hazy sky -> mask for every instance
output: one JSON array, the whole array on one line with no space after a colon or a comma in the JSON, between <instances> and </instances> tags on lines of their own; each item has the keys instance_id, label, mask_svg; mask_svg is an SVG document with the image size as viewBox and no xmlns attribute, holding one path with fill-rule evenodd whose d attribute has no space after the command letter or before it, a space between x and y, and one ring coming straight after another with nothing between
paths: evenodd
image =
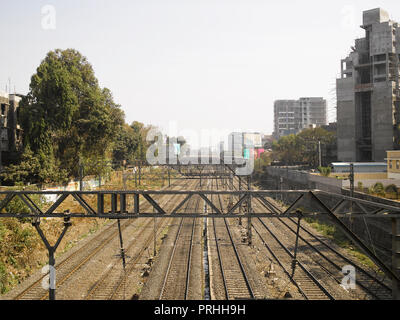
<instances>
[{"instance_id":1,"label":"hazy sky","mask_svg":"<svg viewBox=\"0 0 400 320\"><path fill-rule=\"evenodd\" d=\"M166 0L78 0L59 1L19 0L0 0L0 90L4 91L10 77L12 90L25 94L29 88L30 78L48 51L58 48L74 48L81 52L93 66L101 85L109 88L113 93L116 102L122 105L128 123L135 120L167 129L172 120L179 130L223 129L228 131L239 130L251 130L269 133L273 132L273 102L277 99L294 99L307 96L321 96L328 100L329 120L335 120L334 98L335 80L340 71L340 60L348 54L355 38L364 37L363 30L359 28L362 22L362 11L378 7L387 10L393 20L400 21L400 0L372 1L319 1L193 0L170 1ZM51 5L55 10L55 26L50 18L46 5Z\"/></svg>"}]
</instances>

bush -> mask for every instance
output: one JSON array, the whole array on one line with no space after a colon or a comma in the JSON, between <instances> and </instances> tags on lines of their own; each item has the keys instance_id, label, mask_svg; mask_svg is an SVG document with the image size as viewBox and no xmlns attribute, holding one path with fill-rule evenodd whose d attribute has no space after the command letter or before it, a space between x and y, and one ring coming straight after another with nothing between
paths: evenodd
<instances>
[{"instance_id":1,"label":"bush","mask_svg":"<svg viewBox=\"0 0 400 320\"><path fill-rule=\"evenodd\" d=\"M372 188L373 192L374 193L378 195L383 196L385 195L385 190L383 184L381 182L377 182Z\"/></svg>"},{"instance_id":2,"label":"bush","mask_svg":"<svg viewBox=\"0 0 400 320\"><path fill-rule=\"evenodd\" d=\"M392 184L391 184L387 186L386 185L385 192L398 194L398 190L396 185Z\"/></svg>"},{"instance_id":3,"label":"bush","mask_svg":"<svg viewBox=\"0 0 400 320\"><path fill-rule=\"evenodd\" d=\"M391 199L395 199L397 200L399 195L398 190L396 185L392 184L386 186L385 190L386 194L386 197Z\"/></svg>"},{"instance_id":4,"label":"bush","mask_svg":"<svg viewBox=\"0 0 400 320\"><path fill-rule=\"evenodd\" d=\"M0 294L2 294L6 293L7 289L7 288L6 284L8 279L7 275L7 271L5 265L0 260Z\"/></svg>"},{"instance_id":5,"label":"bush","mask_svg":"<svg viewBox=\"0 0 400 320\"><path fill-rule=\"evenodd\" d=\"M19 280L19 276L23 274L29 269L33 261L31 259L35 250L42 245L39 236L30 224L22 223L17 219L11 218L7 218L0 221L0 293L5 294L14 283Z\"/></svg>"},{"instance_id":6,"label":"bush","mask_svg":"<svg viewBox=\"0 0 400 320\"><path fill-rule=\"evenodd\" d=\"M19 271L23 272L30 268L31 261L29 261L33 254L33 253L41 243L39 236L34 229L29 223L29 218L22 219L8 218L0 219L0 294L6 293L19 277ZM20 198L16 197L3 209L3 212L20 213L30 213L29 209L23 201ZM38 195L31 195L31 199L41 207L42 203ZM14 270L18 270L17 274ZM14 274L11 273L13 270Z\"/></svg>"},{"instance_id":7,"label":"bush","mask_svg":"<svg viewBox=\"0 0 400 320\"><path fill-rule=\"evenodd\" d=\"M318 171L319 170L321 175L327 177L331 174L331 167L320 167L322 166L318 167Z\"/></svg>"}]
</instances>

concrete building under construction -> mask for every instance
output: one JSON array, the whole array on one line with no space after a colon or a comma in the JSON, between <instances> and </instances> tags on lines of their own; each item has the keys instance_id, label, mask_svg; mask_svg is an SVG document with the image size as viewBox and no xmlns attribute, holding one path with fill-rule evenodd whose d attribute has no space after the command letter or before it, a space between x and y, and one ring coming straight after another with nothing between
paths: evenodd
<instances>
[{"instance_id":1,"label":"concrete building under construction","mask_svg":"<svg viewBox=\"0 0 400 320\"><path fill-rule=\"evenodd\" d=\"M274 104L274 137L278 139L283 136L291 134L296 134L300 132L304 129L326 125L327 119L326 111L327 107L326 100L321 97L306 97L296 100L277 100Z\"/></svg>"},{"instance_id":2,"label":"concrete building under construction","mask_svg":"<svg viewBox=\"0 0 400 320\"><path fill-rule=\"evenodd\" d=\"M341 61L341 78L337 80L337 123L338 145L338 161L384 161L387 150L395 150L400 148L400 108L399 74L400 42L400 28L397 22L391 21L387 12L378 8L363 12L363 23L361 27L365 30L365 37L355 40L355 45L349 55Z\"/></svg>"}]
</instances>

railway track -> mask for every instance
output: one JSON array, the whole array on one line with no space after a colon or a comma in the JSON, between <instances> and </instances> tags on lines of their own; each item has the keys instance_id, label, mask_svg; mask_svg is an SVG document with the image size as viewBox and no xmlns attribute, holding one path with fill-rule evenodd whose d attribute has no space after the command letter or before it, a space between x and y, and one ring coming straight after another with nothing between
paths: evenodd
<instances>
[{"instance_id":1,"label":"railway track","mask_svg":"<svg viewBox=\"0 0 400 320\"><path fill-rule=\"evenodd\" d=\"M292 268L295 258L288 248L282 242L261 219L252 218L252 228L258 236L260 240L292 282L298 289L305 299L316 300L334 300L333 296L317 278L299 261L296 262L295 272L293 274ZM257 207L253 207L253 211L257 211ZM237 188L233 185L236 190Z\"/></svg>"},{"instance_id":2,"label":"railway track","mask_svg":"<svg viewBox=\"0 0 400 320\"><path fill-rule=\"evenodd\" d=\"M261 241L287 275L298 289L305 299L310 300L334 300L334 297L322 283L322 282L315 277L301 262L297 260L295 271L293 272L294 255L290 251L282 242L261 219L257 218L255 224L253 221L253 229L259 237Z\"/></svg>"},{"instance_id":3,"label":"railway track","mask_svg":"<svg viewBox=\"0 0 400 320\"><path fill-rule=\"evenodd\" d=\"M191 268L193 247L193 243L195 232L197 218L181 218L180 224L175 238L172 252L169 261L166 273L161 290L159 298L161 300L170 300L174 299L181 300L187 300L189 297L189 293L191 274ZM196 213L200 204L200 196L195 199L191 198L186 205L185 212L193 206Z\"/></svg>"},{"instance_id":4,"label":"railway track","mask_svg":"<svg viewBox=\"0 0 400 320\"><path fill-rule=\"evenodd\" d=\"M305 253L327 273L340 285L343 277L342 270L343 266L350 265L354 267L356 271L356 283L359 287L358 290L363 290L360 294L364 293L370 295L372 298L386 300L392 298L392 291L389 286L377 278L377 275L374 275L367 271L359 265L342 254L303 226L300 226L299 240ZM296 230L297 222L291 218L286 219L278 218L273 221L278 221L280 227L286 228L293 237L296 235ZM328 250L322 251L316 246L321 246ZM270 199L268 203L273 206Z\"/></svg>"},{"instance_id":5,"label":"railway track","mask_svg":"<svg viewBox=\"0 0 400 320\"><path fill-rule=\"evenodd\" d=\"M299 246L301 245L300 253L307 255L307 258L311 258L314 263L319 266L321 272L325 272L327 276L334 280L339 286L343 278L342 267L346 265L352 265L356 270L356 284L358 285L359 295L366 294L370 295L373 299L391 299L392 293L391 288L386 284L377 278L377 275L373 275L362 267L342 254L309 230L303 226L300 226L299 239ZM272 224L284 232L287 237L290 233L293 243L296 235L297 221L292 218L285 219L277 217L278 225L275 224L273 219ZM278 207L278 205L274 205L272 199L267 199L266 203L258 200L259 205L275 212L282 212ZM285 268L278 262L289 276L288 268ZM325 250L317 249L322 246ZM265 228L265 223L260 220L264 226ZM259 206L255 204L255 209ZM268 245L263 242L266 247ZM305 296L305 292L301 292ZM270 234L273 231L269 230ZM284 246L282 242L281 247ZM260 233L256 230L258 234Z\"/></svg>"},{"instance_id":6,"label":"railway track","mask_svg":"<svg viewBox=\"0 0 400 320\"><path fill-rule=\"evenodd\" d=\"M356 284L360 287L356 290L364 290L358 294L367 294L376 299L391 299L392 293L391 288L386 284L377 278L377 275L373 275L359 265L342 254L303 226L300 226L299 241L304 244L302 251L309 257L338 284L340 285L343 278L342 269L343 266L350 265L354 267L357 273L356 280ZM290 234L295 236L296 232L294 226L298 224L294 219L290 218L287 219L277 218L280 227L287 228ZM281 211L276 204L275 206L272 199L268 199L266 203L260 202L261 205L277 212ZM328 250L323 252L316 247L321 245Z\"/></svg>"},{"instance_id":7,"label":"railway track","mask_svg":"<svg viewBox=\"0 0 400 320\"><path fill-rule=\"evenodd\" d=\"M212 219L214 241L216 248L220 270L222 278L225 294L227 300L240 299L256 299L256 294L248 278L238 250L232 235L227 219L223 218ZM220 195L218 195L218 201L221 210L223 206ZM216 180L216 187L218 190L218 185Z\"/></svg>"},{"instance_id":8,"label":"railway track","mask_svg":"<svg viewBox=\"0 0 400 320\"><path fill-rule=\"evenodd\" d=\"M60 262L55 265L57 272L57 276L56 289L58 289L74 275L79 270L84 266L103 249L113 241L117 240L118 231L116 227L117 222L114 222L109 226L94 237L84 245ZM42 283L47 275L45 273L12 299L17 300L43 300L48 298L48 291L42 288ZM121 231L124 231L128 227L134 223L138 223L137 220L133 220L129 219L121 225ZM143 220L138 225L139 229L147 222ZM180 185L172 187L184 188L187 186L178 186ZM149 203L144 203L144 206L150 207Z\"/></svg>"},{"instance_id":9,"label":"railway track","mask_svg":"<svg viewBox=\"0 0 400 320\"><path fill-rule=\"evenodd\" d=\"M297 257L292 253L292 245L296 237L297 220L289 218L278 218L274 220L252 217L252 228L264 246L296 287L305 299L318 300L334 300L341 297L339 286L343 278L342 269L343 265L353 265L356 270L357 297L364 294L376 299L392 299L392 292L389 286L367 270L338 251L303 225L300 229ZM146 263L145 253L153 240L154 232L158 235L171 220L162 218L157 225L151 226L156 222L152 218L125 220L121 227L123 231L135 224L135 230L131 234L126 248L127 262L124 269L119 260L110 264L86 292L85 299L125 299L125 288L131 277L138 267ZM208 218L208 243L215 247L215 254L226 300L260 298L248 277L241 255L242 249L237 246L228 219L222 218ZM159 297L160 300L189 299L195 230L199 227L195 218L181 218ZM62 261L56 265L57 273L57 289L59 289L83 268L105 248L117 241L118 230L115 221ZM20 300L45 300L48 296L48 291L42 288L43 275L13 299ZM260 200L252 205L254 212L261 212L266 208L275 212L282 211L272 199L267 198L265 202ZM191 209L197 212L201 203L201 197L194 197L186 203L183 211L187 212ZM160 195L157 201L169 207L183 195L175 195L171 198ZM183 185L172 185L178 189L189 189L195 182L187 182ZM218 179L210 179L212 189L218 190ZM221 210L224 206L220 195L214 195L210 198L216 197ZM333 281L339 290L332 290ZM151 208L150 204L144 202L144 207ZM136 239L140 239L139 246Z\"/></svg>"},{"instance_id":10,"label":"railway track","mask_svg":"<svg viewBox=\"0 0 400 320\"><path fill-rule=\"evenodd\" d=\"M138 235L130 235L131 240L126 248L126 252L128 259L125 268L118 262L111 264L103 274L100 279L95 282L90 288L85 296L85 300L112 300L116 299L121 300L126 300L126 284L129 278L132 277L135 271L139 272L138 267L145 265L146 261L145 253L146 253L154 240L154 233L156 236L156 240L161 231L170 223L171 219L161 219L157 225L151 226L157 222L153 218L148 218L145 227L141 228ZM166 209L173 207L176 196L166 200L168 203ZM188 182L181 188L183 189L188 188L188 185L192 185L194 183ZM141 239L138 246L137 239ZM131 292L129 296L133 296Z\"/></svg>"}]
</instances>

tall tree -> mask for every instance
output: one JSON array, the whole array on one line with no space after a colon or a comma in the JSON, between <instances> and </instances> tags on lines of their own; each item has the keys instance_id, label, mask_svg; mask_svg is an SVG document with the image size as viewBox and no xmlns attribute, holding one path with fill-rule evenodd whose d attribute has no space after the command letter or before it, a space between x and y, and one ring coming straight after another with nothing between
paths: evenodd
<instances>
[{"instance_id":1,"label":"tall tree","mask_svg":"<svg viewBox=\"0 0 400 320\"><path fill-rule=\"evenodd\" d=\"M124 115L119 105L115 104L111 93L107 88L101 89L92 67L84 56L74 49L62 50L58 49L48 53L31 79L30 90L27 96L21 101L21 122L24 132L24 147L29 146L32 151L39 161L42 172L50 172L44 176L38 176L37 180L47 181L53 178L51 172L65 170L67 176L78 176L78 165L80 160L104 159L108 156L118 128L123 125Z\"/></svg>"},{"instance_id":2,"label":"tall tree","mask_svg":"<svg viewBox=\"0 0 400 320\"><path fill-rule=\"evenodd\" d=\"M130 126L126 124L119 128L113 150L113 160L116 162L121 162L124 160L130 161L135 160L145 160L146 153L148 146L146 139L147 133L153 127L149 126L145 126L142 122L134 121Z\"/></svg>"},{"instance_id":3,"label":"tall tree","mask_svg":"<svg viewBox=\"0 0 400 320\"><path fill-rule=\"evenodd\" d=\"M336 135L333 133L320 128L315 128L313 129L306 129L296 135L290 135L282 137L277 141L274 142L272 146L273 151L272 155L273 159L277 160L287 165L292 165L298 163L303 163L311 166L312 167L317 167L319 160L319 141L321 144L321 152L323 156L322 160L327 164L335 159L330 156L329 150L336 148Z\"/></svg>"}]
</instances>

